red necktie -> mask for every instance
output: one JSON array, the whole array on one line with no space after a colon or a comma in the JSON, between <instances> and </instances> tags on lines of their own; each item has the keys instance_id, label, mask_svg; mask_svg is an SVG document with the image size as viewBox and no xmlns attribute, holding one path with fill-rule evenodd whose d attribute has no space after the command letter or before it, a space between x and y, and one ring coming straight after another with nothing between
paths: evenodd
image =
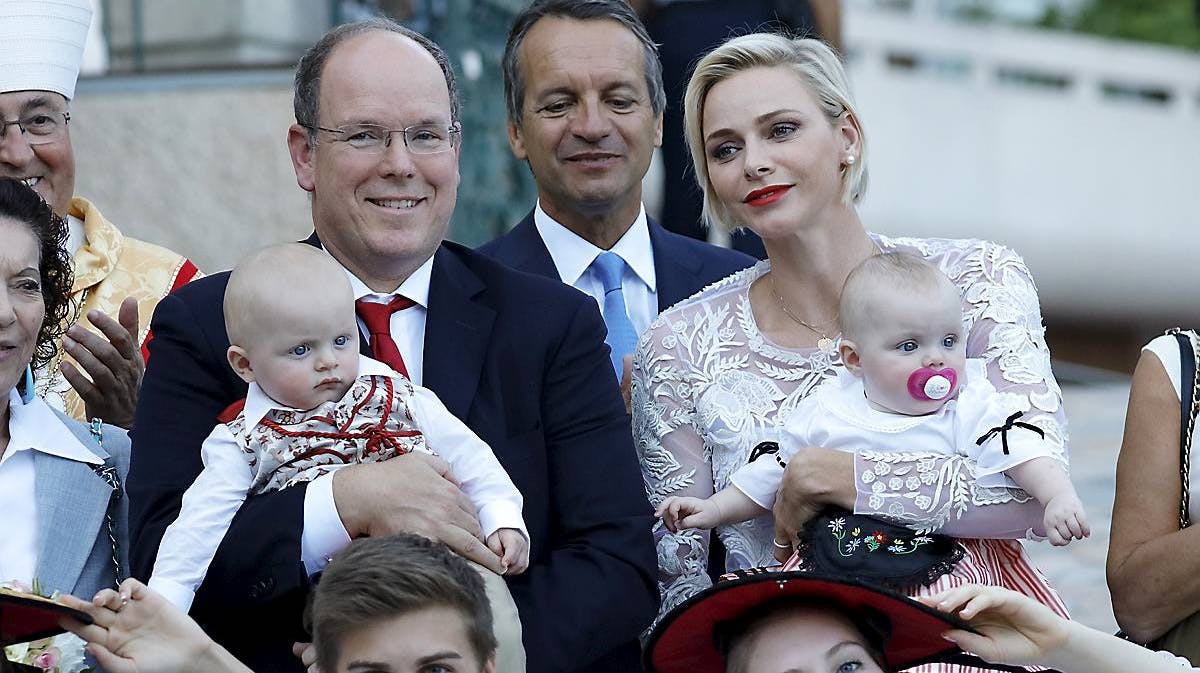
<instances>
[{"instance_id":1,"label":"red necktie","mask_svg":"<svg viewBox=\"0 0 1200 673\"><path fill-rule=\"evenodd\" d=\"M388 303L376 303L360 299L356 301L356 311L369 332L372 356L402 374L407 378L409 375L399 350L390 332L390 321L393 313L415 305L415 301L397 294Z\"/></svg>"}]
</instances>

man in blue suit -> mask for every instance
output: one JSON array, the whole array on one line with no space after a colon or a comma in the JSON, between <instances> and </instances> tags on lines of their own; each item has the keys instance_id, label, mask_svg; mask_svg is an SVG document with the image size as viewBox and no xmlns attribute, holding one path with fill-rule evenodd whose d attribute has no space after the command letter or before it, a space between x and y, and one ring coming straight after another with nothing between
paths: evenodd
<instances>
[{"instance_id":1,"label":"man in blue suit","mask_svg":"<svg viewBox=\"0 0 1200 673\"><path fill-rule=\"evenodd\" d=\"M661 144L665 96L657 48L636 15L624 0L538 0L516 17L508 38L503 63L510 146L517 157L528 162L538 186L539 198L534 210L509 232L481 247L480 251L516 269L562 281L592 296L602 310L613 369L628 401L630 357L639 336L661 312L712 283L754 263L753 257L669 232L647 216L642 201L642 180L649 168L654 149ZM630 641L591 670L640 671L637 643Z\"/></svg>"},{"instance_id":2,"label":"man in blue suit","mask_svg":"<svg viewBox=\"0 0 1200 673\"><path fill-rule=\"evenodd\" d=\"M531 549L531 568L508 582L520 614L529 673L572 673L600 660L648 626L657 609L651 511L643 491L629 424L602 341L603 323L593 301L562 284L518 272L443 239L456 201L460 125L453 75L443 51L430 41L388 20L374 20L335 28L308 51L297 69L294 124L287 139L299 186L311 193L314 236L307 242L322 247L346 269L357 299L365 353L387 361L394 357L415 382L429 388L491 447L522 493ZM440 540L462 555L495 569L499 559L481 543L479 525L443 461L414 453L380 463L350 466L305 484L248 499L234 520L196 597L191 613L214 637L255 671L302 671L291 642L305 639L300 616L315 575L353 538L410 531ZM227 273L187 286L162 302L154 315L151 354L138 408L128 489L134 529L133 563L136 576L148 577L162 533L177 515L182 494L201 469L200 445L223 411L246 395L246 387L225 362L228 343L221 309Z\"/></svg>"},{"instance_id":3,"label":"man in blue suit","mask_svg":"<svg viewBox=\"0 0 1200 673\"><path fill-rule=\"evenodd\" d=\"M644 214L641 185L656 146L661 145L665 97L657 49L637 16L623 0L538 0L517 17L509 35L503 60L510 146L517 157L527 161L538 185L539 199L533 211L509 232L479 250L519 270L558 279L597 298L607 325L615 372L623 375L622 361L658 313L722 278L755 262L750 256L670 233Z\"/></svg>"}]
</instances>

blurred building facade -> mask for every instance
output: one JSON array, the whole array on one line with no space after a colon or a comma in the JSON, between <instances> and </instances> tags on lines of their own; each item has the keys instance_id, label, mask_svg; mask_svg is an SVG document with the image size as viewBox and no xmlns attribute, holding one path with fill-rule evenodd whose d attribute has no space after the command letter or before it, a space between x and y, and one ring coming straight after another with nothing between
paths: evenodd
<instances>
[{"instance_id":1,"label":"blurred building facade","mask_svg":"<svg viewBox=\"0 0 1200 673\"><path fill-rule=\"evenodd\" d=\"M1189 270L1200 244L1200 55L1193 52L1111 41L994 22L958 20L981 3L968 0L854 0L843 4L843 32L849 66L870 142L871 186L862 210L867 227L888 234L990 238L1022 252L1036 276L1056 356L1128 369L1145 337L1172 324L1200 325L1200 303L1191 298ZM536 198L527 170L507 152L499 63L509 22L523 0L207 0L102 0L96 43L89 46L89 66L72 107L80 193L91 198L130 234L184 251L208 270L226 268L255 245L304 236L310 229L306 197L295 184L283 138L291 121L291 64L330 25L386 9L440 40L451 56L463 86L465 133L460 201L450 235L470 245L485 240L523 216ZM1005 17L1031 16L1049 3L1068 7L1079 0L998 0L986 9Z\"/></svg>"}]
</instances>

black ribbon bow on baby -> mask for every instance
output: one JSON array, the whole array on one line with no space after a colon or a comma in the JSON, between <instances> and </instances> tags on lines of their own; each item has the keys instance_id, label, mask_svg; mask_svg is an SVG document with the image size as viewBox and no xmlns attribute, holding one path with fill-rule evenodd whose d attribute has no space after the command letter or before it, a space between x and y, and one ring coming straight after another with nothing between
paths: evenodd
<instances>
[{"instance_id":1,"label":"black ribbon bow on baby","mask_svg":"<svg viewBox=\"0 0 1200 673\"><path fill-rule=\"evenodd\" d=\"M1040 438L1045 439L1045 432L1040 428L1028 423L1018 421L1017 419L1021 417L1023 412L1018 411L1009 416L1003 426L998 426L989 430L982 436L976 440L976 444L981 446L997 434L1001 435L1003 453L1006 455L1010 454L1008 442L1008 432L1015 428L1021 428L1029 430L1036 433Z\"/></svg>"}]
</instances>

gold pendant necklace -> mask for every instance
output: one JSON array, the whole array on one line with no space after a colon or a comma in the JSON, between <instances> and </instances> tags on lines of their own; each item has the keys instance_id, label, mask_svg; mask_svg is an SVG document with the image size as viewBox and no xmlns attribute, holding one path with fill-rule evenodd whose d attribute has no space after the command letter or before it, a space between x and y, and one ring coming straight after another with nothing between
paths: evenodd
<instances>
[{"instance_id":1,"label":"gold pendant necklace","mask_svg":"<svg viewBox=\"0 0 1200 673\"><path fill-rule=\"evenodd\" d=\"M820 351L831 355L835 352L834 341L826 333L795 315L786 305L781 295L777 290L775 286L773 274L770 279L771 289L779 307L786 316L793 321L809 330L818 336L817 346ZM835 315L834 322L838 319Z\"/></svg>"}]
</instances>

